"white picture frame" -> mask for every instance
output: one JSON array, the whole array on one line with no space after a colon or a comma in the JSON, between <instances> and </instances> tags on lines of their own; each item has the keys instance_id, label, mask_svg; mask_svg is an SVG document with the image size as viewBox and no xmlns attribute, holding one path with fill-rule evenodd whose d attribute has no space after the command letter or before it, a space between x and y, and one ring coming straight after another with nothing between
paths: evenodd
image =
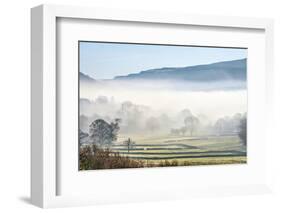
<instances>
[{"instance_id":1,"label":"white picture frame","mask_svg":"<svg viewBox=\"0 0 281 213\"><path fill-rule=\"evenodd\" d=\"M149 194L139 193L121 196L117 193L110 196L102 195L100 197L86 195L58 195L58 176L60 168L57 161L59 158L57 148L57 91L59 82L56 75L57 65L57 20L60 18L68 19L95 20L103 20L140 23L149 23L172 26L183 26L188 25L204 27L225 28L231 31L233 29L249 29L260 30L264 32L265 51L264 53L264 73L266 76L264 83L265 87L261 89L266 96L264 104L265 109L268 113L265 116L264 128L266 129L263 142L266 146L270 146L270 138L273 98L271 93L273 86L273 21L269 19L246 18L236 17L222 17L197 15L156 13L137 11L128 11L107 9L66 6L42 5L31 9L31 56L32 60L31 65L31 132L31 200L33 204L44 208L51 207L55 207L98 204L102 203L135 202L150 200L180 199L188 197L242 194L262 193L270 191L270 161L267 160L264 167L258 172L264 172L265 178L253 184L248 183L205 187L201 187L195 183L193 188L179 188L170 184L167 188L162 190L155 188ZM259 156L264 159L268 159L269 155ZM181 172L179 171L169 169L169 172ZM118 174L119 179L123 174ZM133 193L131 190L126 193ZM91 176L96 175L92 172Z\"/></svg>"}]
</instances>

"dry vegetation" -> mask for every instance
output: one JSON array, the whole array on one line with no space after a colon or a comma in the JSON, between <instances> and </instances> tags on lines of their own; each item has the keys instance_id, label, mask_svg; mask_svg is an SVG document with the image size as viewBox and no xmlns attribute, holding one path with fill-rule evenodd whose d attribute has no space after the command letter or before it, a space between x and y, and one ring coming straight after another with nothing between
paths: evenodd
<instances>
[{"instance_id":1,"label":"dry vegetation","mask_svg":"<svg viewBox=\"0 0 281 213\"><path fill-rule=\"evenodd\" d=\"M93 145L92 147L88 146L81 148L80 147L79 159L80 157L80 162L79 169L82 170L103 169L124 168L137 168L144 167L144 165L143 161L142 161L130 159L128 158L130 157L122 156L118 153L113 152L108 149L103 149L96 147L98 146Z\"/></svg>"}]
</instances>

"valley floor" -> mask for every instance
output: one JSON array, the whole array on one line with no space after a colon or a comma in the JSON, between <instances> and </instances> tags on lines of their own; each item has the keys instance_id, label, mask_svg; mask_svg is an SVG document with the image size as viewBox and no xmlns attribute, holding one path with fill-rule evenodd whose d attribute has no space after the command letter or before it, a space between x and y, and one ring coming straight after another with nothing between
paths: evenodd
<instances>
[{"instance_id":1,"label":"valley floor","mask_svg":"<svg viewBox=\"0 0 281 213\"><path fill-rule=\"evenodd\" d=\"M241 145L239 137L237 135L225 136L205 136L201 137L197 136L193 137L181 136L169 136L147 137L135 136L130 138L136 143L128 150L128 147L122 143L128 137L124 135L121 135L116 143L110 148L115 152L119 152L120 155L130 157L128 158L144 161L147 167L162 166L177 166L200 165L223 164L239 164L247 162L246 151L245 147Z\"/></svg>"}]
</instances>

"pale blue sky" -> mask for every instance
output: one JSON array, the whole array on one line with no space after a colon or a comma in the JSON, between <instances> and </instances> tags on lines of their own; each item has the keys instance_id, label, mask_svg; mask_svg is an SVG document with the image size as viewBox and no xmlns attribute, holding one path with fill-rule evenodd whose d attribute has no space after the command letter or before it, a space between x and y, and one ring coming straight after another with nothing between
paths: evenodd
<instances>
[{"instance_id":1,"label":"pale blue sky","mask_svg":"<svg viewBox=\"0 0 281 213\"><path fill-rule=\"evenodd\" d=\"M223 48L199 47L152 45L129 44L109 43L85 42L80 42L80 71L90 76L95 79L111 79L116 76L129 74L155 68L170 67L181 67L225 61L246 58L247 56L247 49Z\"/></svg>"}]
</instances>

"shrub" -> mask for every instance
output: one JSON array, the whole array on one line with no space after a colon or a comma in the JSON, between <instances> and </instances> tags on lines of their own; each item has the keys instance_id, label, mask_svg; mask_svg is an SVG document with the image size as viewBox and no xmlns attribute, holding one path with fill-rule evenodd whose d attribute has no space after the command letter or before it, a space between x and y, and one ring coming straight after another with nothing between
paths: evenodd
<instances>
[{"instance_id":1,"label":"shrub","mask_svg":"<svg viewBox=\"0 0 281 213\"><path fill-rule=\"evenodd\" d=\"M174 160L170 162L169 160L164 160L166 161L160 161L158 165L160 167L165 167L174 166L178 166L179 164L180 163L176 160Z\"/></svg>"},{"instance_id":2,"label":"shrub","mask_svg":"<svg viewBox=\"0 0 281 213\"><path fill-rule=\"evenodd\" d=\"M108 148L104 149L98 147L94 145L93 146L93 147L88 146L81 148L80 147L79 158L80 162L79 169L82 170L104 169L125 168L140 168L145 166L143 161L142 161L131 159L125 156L121 156L118 152L113 152L109 149Z\"/></svg>"}]
</instances>

